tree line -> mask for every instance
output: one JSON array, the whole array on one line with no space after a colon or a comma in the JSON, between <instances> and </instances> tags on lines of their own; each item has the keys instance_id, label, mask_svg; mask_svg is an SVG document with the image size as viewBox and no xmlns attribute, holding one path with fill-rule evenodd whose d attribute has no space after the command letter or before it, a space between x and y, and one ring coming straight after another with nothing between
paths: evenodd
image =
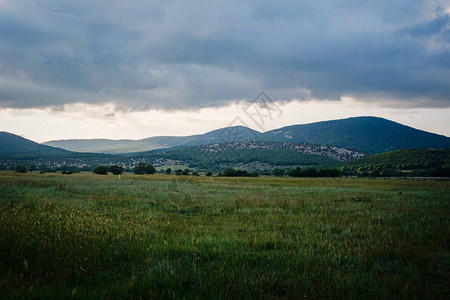
<instances>
[{"instance_id":1,"label":"tree line","mask_svg":"<svg viewBox=\"0 0 450 300\"><path fill-rule=\"evenodd\" d=\"M330 169L326 168L321 169L317 169L313 167L303 168L299 167L288 169L276 168L272 170L251 171L229 168L215 174L216 176L231 177L257 177L261 175L281 177L285 176L292 177L334 177L347 176L370 177L450 177L450 168L445 166L426 170L415 170L403 171L392 168L380 168L360 167L353 169L344 166L340 170L334 168ZM16 165L15 172L20 173L25 173L35 171L40 169L40 173L53 172L61 171L61 174L68 174L79 173L80 169L73 167L61 167L57 169L33 168L33 167L28 168L23 165ZM122 166L114 165L102 165L94 168L93 174L105 175L109 173L116 175L122 174L125 170ZM156 169L152 164L140 163L131 170L134 174L140 175L157 173ZM188 169L178 169L174 170L169 168L161 169L159 173L182 175L200 176L199 172ZM214 176L212 172L209 171L204 173L207 176Z\"/></svg>"}]
</instances>

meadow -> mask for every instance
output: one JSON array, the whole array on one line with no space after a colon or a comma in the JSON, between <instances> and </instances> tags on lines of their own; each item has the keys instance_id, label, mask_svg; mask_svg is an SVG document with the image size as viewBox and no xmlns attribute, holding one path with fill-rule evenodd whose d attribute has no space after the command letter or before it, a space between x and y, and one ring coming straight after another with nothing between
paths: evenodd
<instances>
[{"instance_id":1,"label":"meadow","mask_svg":"<svg viewBox=\"0 0 450 300\"><path fill-rule=\"evenodd\" d=\"M450 225L450 181L409 179L313 178L232 178L162 175L140 175L104 176L85 173L68 175L31 173L0 172L0 298L162 298L166 299L271 298L413 298L450 299Z\"/></svg>"}]
</instances>

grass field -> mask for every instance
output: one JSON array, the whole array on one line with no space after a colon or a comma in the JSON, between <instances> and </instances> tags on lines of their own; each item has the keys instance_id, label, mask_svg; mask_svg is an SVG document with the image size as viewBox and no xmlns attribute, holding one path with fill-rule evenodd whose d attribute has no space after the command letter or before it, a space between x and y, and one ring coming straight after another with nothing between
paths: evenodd
<instances>
[{"instance_id":1,"label":"grass field","mask_svg":"<svg viewBox=\"0 0 450 300\"><path fill-rule=\"evenodd\" d=\"M448 299L450 282L450 181L390 179L229 178L152 175L122 175L121 180L111 175L74 174L68 176L56 174L18 174L0 171L0 298L265 298L437 298Z\"/></svg>"}]
</instances>

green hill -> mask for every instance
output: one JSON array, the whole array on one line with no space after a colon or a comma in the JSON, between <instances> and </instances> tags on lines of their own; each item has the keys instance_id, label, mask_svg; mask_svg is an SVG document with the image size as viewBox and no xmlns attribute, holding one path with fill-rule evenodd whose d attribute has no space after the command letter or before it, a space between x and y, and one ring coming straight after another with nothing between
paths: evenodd
<instances>
[{"instance_id":1,"label":"green hill","mask_svg":"<svg viewBox=\"0 0 450 300\"><path fill-rule=\"evenodd\" d=\"M119 152L124 149L131 143L136 142L133 140L121 140L99 139L70 139L66 140L60 140L50 141L43 143L45 145L62 148L70 151L92 153L108 153ZM126 152L126 150L123 151Z\"/></svg>"},{"instance_id":2,"label":"green hill","mask_svg":"<svg viewBox=\"0 0 450 300\"><path fill-rule=\"evenodd\" d=\"M215 143L227 143L248 140L256 140L268 142L282 142L303 143L323 145L331 145L371 154L401 149L424 148L450 148L450 138L420 130L378 117L356 117L352 118L319 122L307 124L289 126L262 133L243 126L230 127L219 129L202 134L187 136L161 136L151 137L139 140L117 140L99 139L77 140L59 140L46 142L45 145L62 148L67 150L79 152L106 153L114 154L143 152L144 151L177 147L190 147Z\"/></svg>"},{"instance_id":3,"label":"green hill","mask_svg":"<svg viewBox=\"0 0 450 300\"><path fill-rule=\"evenodd\" d=\"M450 138L440 135L423 131L388 120L376 117L355 117L346 119L318 122L309 124L289 126L267 132L261 135L260 139L267 141L287 141L301 143L307 143L329 145L333 145L349 149L360 151L371 154L401 149L424 148L450 148Z\"/></svg>"},{"instance_id":4,"label":"green hill","mask_svg":"<svg viewBox=\"0 0 450 300\"><path fill-rule=\"evenodd\" d=\"M95 166L102 164L119 164L125 166L130 166L130 159L124 156L117 155L73 152L62 149L39 144L35 142L7 132L0 132L0 170L14 169L16 165L20 164L28 167L45 165L48 168L64 168L64 166L76 167L80 169L90 169Z\"/></svg>"},{"instance_id":5,"label":"green hill","mask_svg":"<svg viewBox=\"0 0 450 300\"><path fill-rule=\"evenodd\" d=\"M140 152L157 149L162 149L176 147L190 147L207 144L225 142L241 141L251 139L255 139L259 133L252 129L242 126L234 126L215 130L202 134L187 136L158 136L137 140L120 140L98 139L82 139L60 140L50 141L43 143L46 145L63 148L71 151L97 153L106 153L115 154Z\"/></svg>"},{"instance_id":6,"label":"green hill","mask_svg":"<svg viewBox=\"0 0 450 300\"><path fill-rule=\"evenodd\" d=\"M435 172L439 173L439 170L450 170L450 149L405 149L376 154L359 159L345 165L341 169L361 173L370 172L374 174L392 173L392 171L399 171L406 172L415 171L416 175L429 175L426 173Z\"/></svg>"},{"instance_id":7,"label":"green hill","mask_svg":"<svg viewBox=\"0 0 450 300\"><path fill-rule=\"evenodd\" d=\"M189 148L161 150L157 150L134 154L131 158L138 159L144 159L158 165L185 164L192 168L211 171L219 171L229 167L237 167L245 169L258 170L280 166L281 167L287 167L296 166L321 168L338 166L341 162L351 160L364 154L330 146L298 144L274 142L244 141L245 142L224 143L220 143L204 145Z\"/></svg>"},{"instance_id":8,"label":"green hill","mask_svg":"<svg viewBox=\"0 0 450 300\"><path fill-rule=\"evenodd\" d=\"M0 132L0 154L10 154L14 155L19 154L46 154L50 155L57 154L68 154L72 152L66 150L45 145L43 145L21 137L17 135L6 132Z\"/></svg>"}]
</instances>

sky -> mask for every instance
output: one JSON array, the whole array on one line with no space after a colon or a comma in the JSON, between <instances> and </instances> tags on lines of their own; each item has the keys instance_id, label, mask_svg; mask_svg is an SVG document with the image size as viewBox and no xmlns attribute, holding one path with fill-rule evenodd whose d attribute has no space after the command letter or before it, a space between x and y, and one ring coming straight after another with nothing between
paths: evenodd
<instances>
[{"instance_id":1,"label":"sky","mask_svg":"<svg viewBox=\"0 0 450 300\"><path fill-rule=\"evenodd\" d=\"M40 142L56 139L81 138L127 138L136 139L159 135L183 135L200 133L238 123L262 131L289 125L356 116L379 116L420 129L450 136L450 0L398 0L360 1L352 0L278 1L214 0L114 1L0 0L0 131L7 131ZM262 90L266 93L274 110L270 118L255 120L247 110L262 108L257 97Z\"/></svg>"}]
</instances>

